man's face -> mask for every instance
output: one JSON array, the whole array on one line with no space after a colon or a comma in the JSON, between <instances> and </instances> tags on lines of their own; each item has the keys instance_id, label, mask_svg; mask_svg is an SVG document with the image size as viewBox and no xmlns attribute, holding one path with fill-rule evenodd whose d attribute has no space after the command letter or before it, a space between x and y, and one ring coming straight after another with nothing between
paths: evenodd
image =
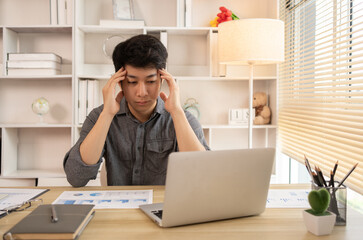
<instances>
[{"instance_id":1,"label":"man's face","mask_svg":"<svg viewBox=\"0 0 363 240\"><path fill-rule=\"evenodd\" d=\"M128 106L131 112L139 121L143 122L148 120L154 109L156 105L156 101L159 94L161 80L157 69L153 68L138 68L128 65L125 66L126 72L126 78L122 82L122 89L125 97L128 103Z\"/></svg>"}]
</instances>

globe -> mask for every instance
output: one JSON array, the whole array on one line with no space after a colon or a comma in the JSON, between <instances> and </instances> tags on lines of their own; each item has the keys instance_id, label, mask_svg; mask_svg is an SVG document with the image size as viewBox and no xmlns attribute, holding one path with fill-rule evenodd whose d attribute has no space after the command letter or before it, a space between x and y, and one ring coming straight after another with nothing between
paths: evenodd
<instances>
[{"instance_id":1,"label":"globe","mask_svg":"<svg viewBox=\"0 0 363 240\"><path fill-rule=\"evenodd\" d=\"M48 114L49 108L49 104L47 100L45 98L41 97L33 101L32 105L32 109L34 113L38 115L40 117L40 121L43 122L43 118L42 118L47 112Z\"/></svg>"}]
</instances>

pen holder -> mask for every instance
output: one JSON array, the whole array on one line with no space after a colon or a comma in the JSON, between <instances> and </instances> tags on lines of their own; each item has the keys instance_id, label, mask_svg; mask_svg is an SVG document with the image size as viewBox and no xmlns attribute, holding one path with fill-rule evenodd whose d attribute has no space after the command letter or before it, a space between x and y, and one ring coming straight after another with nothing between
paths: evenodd
<instances>
[{"instance_id":1,"label":"pen holder","mask_svg":"<svg viewBox=\"0 0 363 240\"><path fill-rule=\"evenodd\" d=\"M330 194L331 198L329 207L327 210L332 212L336 214L336 220L335 225L338 226L345 226L346 224L347 199L347 190L346 186L343 184L339 187L325 187L323 187L327 189ZM312 183L312 188L313 190L317 190L324 188L319 186L314 183ZM338 185L338 182L334 182L336 186Z\"/></svg>"}]
</instances>

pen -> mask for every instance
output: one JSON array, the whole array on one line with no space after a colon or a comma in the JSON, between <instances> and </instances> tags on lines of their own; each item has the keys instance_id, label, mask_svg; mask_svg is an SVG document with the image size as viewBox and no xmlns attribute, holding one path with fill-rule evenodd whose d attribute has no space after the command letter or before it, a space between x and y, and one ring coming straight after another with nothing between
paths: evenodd
<instances>
[{"instance_id":1,"label":"pen","mask_svg":"<svg viewBox=\"0 0 363 240\"><path fill-rule=\"evenodd\" d=\"M348 177L354 170L358 164L357 162L353 167L347 174L343 179L338 185L337 187L340 187Z\"/></svg>"},{"instance_id":2,"label":"pen","mask_svg":"<svg viewBox=\"0 0 363 240\"><path fill-rule=\"evenodd\" d=\"M54 205L51 205L52 214L51 219L53 223L54 223L58 222L58 218L56 210Z\"/></svg>"}]
</instances>

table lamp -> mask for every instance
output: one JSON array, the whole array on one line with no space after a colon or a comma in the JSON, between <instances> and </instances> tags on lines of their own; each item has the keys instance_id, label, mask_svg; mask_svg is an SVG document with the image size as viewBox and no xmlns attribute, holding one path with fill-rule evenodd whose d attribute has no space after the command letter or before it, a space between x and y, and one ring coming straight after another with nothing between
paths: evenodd
<instances>
[{"instance_id":1,"label":"table lamp","mask_svg":"<svg viewBox=\"0 0 363 240\"><path fill-rule=\"evenodd\" d=\"M234 65L249 65L249 112L252 113L253 83L253 65L260 65L284 62L284 24L281 20L273 19L255 18L257 19L246 19L234 20L221 23L218 26L218 38L219 60L221 64ZM252 114L249 114L249 118L248 124L249 128L248 141L248 147L252 149L252 128L253 118Z\"/></svg>"}]
</instances>

